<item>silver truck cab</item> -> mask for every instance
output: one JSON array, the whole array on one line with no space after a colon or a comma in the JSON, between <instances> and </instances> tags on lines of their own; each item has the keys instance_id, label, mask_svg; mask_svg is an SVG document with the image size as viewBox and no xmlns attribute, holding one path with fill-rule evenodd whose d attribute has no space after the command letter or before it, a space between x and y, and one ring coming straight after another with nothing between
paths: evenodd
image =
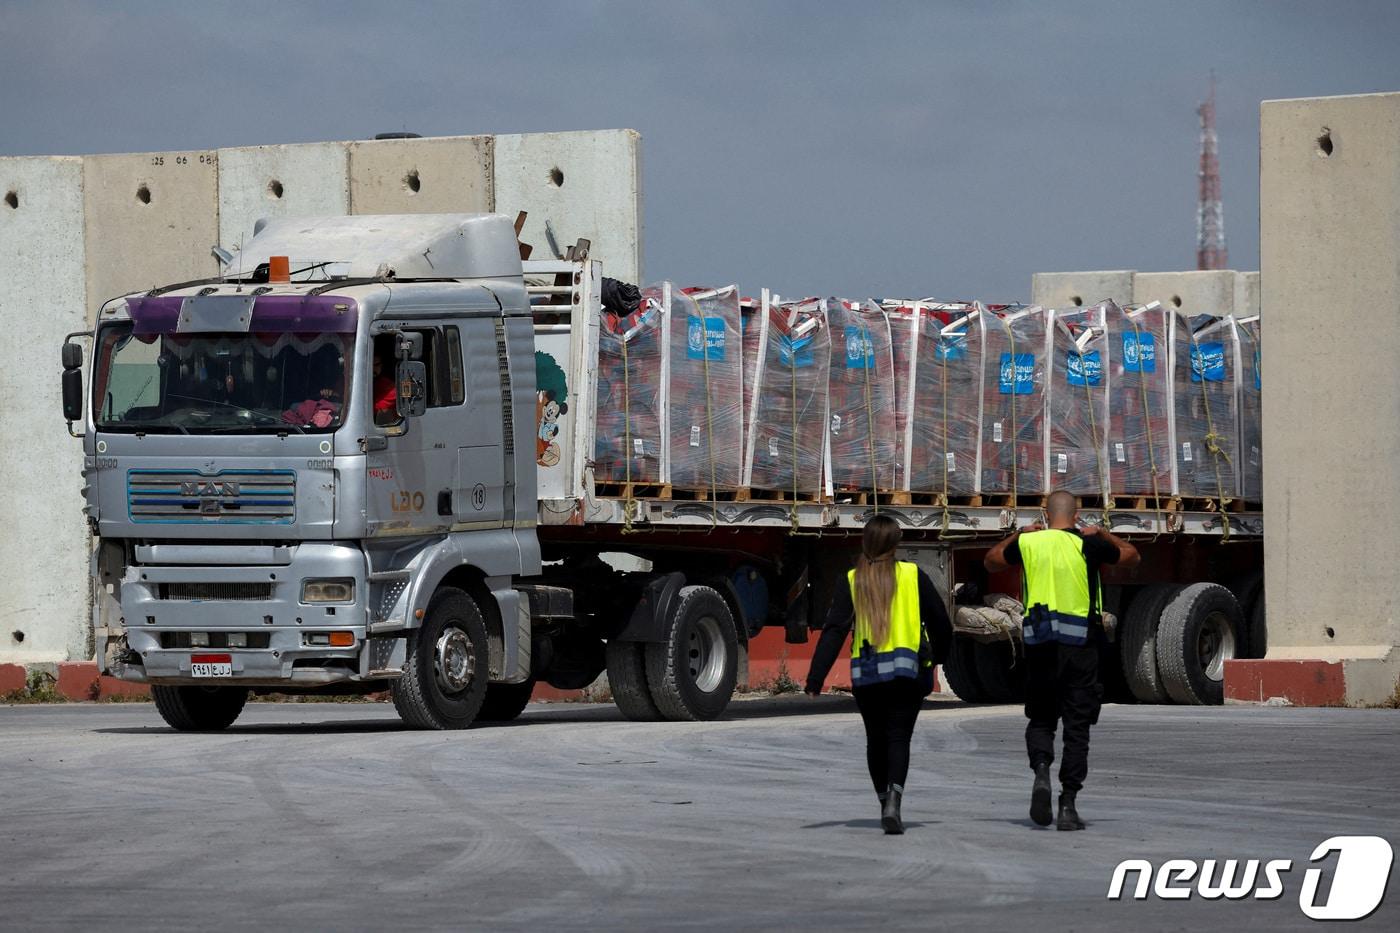
<instances>
[{"instance_id":1,"label":"silver truck cab","mask_svg":"<svg viewBox=\"0 0 1400 933\"><path fill-rule=\"evenodd\" d=\"M400 714L413 725L440 728L467 724L479 710L487 683L520 684L530 676L529 599L511 580L540 573L534 450L535 363L531 314L513 225L500 215L408 215L277 221L265 224L219 279L176 285L111 301L102 307L93 335L88 392L83 393L76 349L65 347L65 414L83 427L86 514L97 541L93 556L95 652L103 672L150 684L163 717L178 728L218 728L233 722L250 689L360 691L392 687Z\"/></svg>"}]
</instances>

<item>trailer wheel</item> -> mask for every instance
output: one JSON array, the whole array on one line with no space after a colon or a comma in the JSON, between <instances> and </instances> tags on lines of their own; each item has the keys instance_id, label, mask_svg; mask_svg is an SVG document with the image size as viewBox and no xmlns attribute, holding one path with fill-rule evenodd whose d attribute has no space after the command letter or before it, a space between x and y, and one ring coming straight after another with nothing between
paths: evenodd
<instances>
[{"instance_id":1,"label":"trailer wheel","mask_svg":"<svg viewBox=\"0 0 1400 933\"><path fill-rule=\"evenodd\" d=\"M943 665L943 675L948 685L959 698L969 703L982 703L988 700L977 673L976 653L977 643L968 637L955 635L949 648L948 656Z\"/></svg>"},{"instance_id":2,"label":"trailer wheel","mask_svg":"<svg viewBox=\"0 0 1400 933\"><path fill-rule=\"evenodd\" d=\"M1239 630L1236 657L1256 659L1264 657L1267 651L1267 640L1263 625L1263 574L1256 571L1238 578L1230 583L1228 587L1237 600L1244 622Z\"/></svg>"},{"instance_id":3,"label":"trailer wheel","mask_svg":"<svg viewBox=\"0 0 1400 933\"><path fill-rule=\"evenodd\" d=\"M1023 658L1018 657L1017 643L1012 641L972 642L976 676L987 701L997 703L1019 703L1025 700L1025 667Z\"/></svg>"},{"instance_id":4,"label":"trailer wheel","mask_svg":"<svg viewBox=\"0 0 1400 933\"><path fill-rule=\"evenodd\" d=\"M734 621L727 604L718 592L708 586L686 586L679 591L666 621L666 636L664 642L646 645L646 675L653 699L661 715L668 720L710 720L720 715L732 697L737 677L738 642Z\"/></svg>"},{"instance_id":5,"label":"trailer wheel","mask_svg":"<svg viewBox=\"0 0 1400 933\"><path fill-rule=\"evenodd\" d=\"M645 644L633 642L609 641L606 647L606 671L614 703L627 719L638 721L657 721L662 718L647 683L646 671Z\"/></svg>"},{"instance_id":6,"label":"trailer wheel","mask_svg":"<svg viewBox=\"0 0 1400 933\"><path fill-rule=\"evenodd\" d=\"M1164 687L1172 699L1184 704L1199 705L1218 705L1223 703L1223 678L1225 661L1234 657L1243 623L1238 602L1228 588L1212 583L1197 583L1184 588L1170 603L1162 614L1156 648L1158 665Z\"/></svg>"},{"instance_id":7,"label":"trailer wheel","mask_svg":"<svg viewBox=\"0 0 1400 933\"><path fill-rule=\"evenodd\" d=\"M505 722L512 721L518 717L530 701L535 684L534 677L516 684L502 683L488 683L482 706L476 717L477 722Z\"/></svg>"},{"instance_id":8,"label":"trailer wheel","mask_svg":"<svg viewBox=\"0 0 1400 933\"><path fill-rule=\"evenodd\" d=\"M1156 645L1159 622L1164 608L1181 589L1179 584L1151 584L1139 591L1130 603L1121 623L1118 638L1121 654L1123 674L1134 697L1144 703L1168 703L1170 698L1159 676Z\"/></svg>"},{"instance_id":9,"label":"trailer wheel","mask_svg":"<svg viewBox=\"0 0 1400 933\"><path fill-rule=\"evenodd\" d=\"M432 597L422 626L409 636L408 655L403 676L393 683L392 694L395 707L402 720L413 728L442 730L467 728L476 718L484 702L489 674L488 635L480 610L473 598L459 588L443 587Z\"/></svg>"},{"instance_id":10,"label":"trailer wheel","mask_svg":"<svg viewBox=\"0 0 1400 933\"><path fill-rule=\"evenodd\" d=\"M247 688L226 686L221 687L153 685L150 691L157 710L168 725L179 731L219 731L227 728L238 718L246 703L248 692Z\"/></svg>"}]
</instances>

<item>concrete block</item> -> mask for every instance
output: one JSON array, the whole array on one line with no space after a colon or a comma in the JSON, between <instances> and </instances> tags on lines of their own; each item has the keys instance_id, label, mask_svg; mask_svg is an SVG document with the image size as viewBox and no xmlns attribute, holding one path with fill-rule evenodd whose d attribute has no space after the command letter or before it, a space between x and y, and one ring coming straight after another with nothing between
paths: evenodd
<instances>
[{"instance_id":1,"label":"concrete block","mask_svg":"<svg viewBox=\"0 0 1400 933\"><path fill-rule=\"evenodd\" d=\"M331 142L296 145L282 145L224 149L218 152L219 241L224 248L233 249L252 238L255 224L261 218L336 216L349 214L348 143Z\"/></svg>"},{"instance_id":2,"label":"concrete block","mask_svg":"<svg viewBox=\"0 0 1400 933\"><path fill-rule=\"evenodd\" d=\"M67 435L61 416L59 347L68 332L86 329L83 164L78 158L0 158L0 320L0 328L8 337L0 343L0 473L6 477L5 494L0 497L0 630L0 661L21 663L65 660L88 655L88 532L82 513L82 442Z\"/></svg>"},{"instance_id":3,"label":"concrete block","mask_svg":"<svg viewBox=\"0 0 1400 933\"><path fill-rule=\"evenodd\" d=\"M1166 307L1173 308L1189 316L1199 314L1225 315L1233 313L1237 273L1230 270L1137 273L1134 279L1132 302L1142 305L1157 300Z\"/></svg>"},{"instance_id":4,"label":"concrete block","mask_svg":"<svg viewBox=\"0 0 1400 933\"><path fill-rule=\"evenodd\" d=\"M1270 330L1263 344L1265 550L1270 658L1278 647L1324 652L1332 645L1349 646L1350 656L1396 660L1400 634L1400 581L1393 555L1400 541L1400 455L1400 383L1395 378L1395 360L1400 357L1400 139L1400 92L1346 97L1267 101L1261 105L1261 305Z\"/></svg>"},{"instance_id":5,"label":"concrete block","mask_svg":"<svg viewBox=\"0 0 1400 933\"><path fill-rule=\"evenodd\" d=\"M492 210L492 139L488 135L356 142L349 144L349 187L350 213L357 214L484 212Z\"/></svg>"},{"instance_id":6,"label":"concrete block","mask_svg":"<svg viewBox=\"0 0 1400 933\"><path fill-rule=\"evenodd\" d=\"M642 282L643 272L640 136L635 130L620 130L496 136L494 209L513 218L522 209L529 213L521 239L533 247L532 259L555 259L549 241L549 231L561 252L581 238L591 240L591 258L602 260L604 275L632 282Z\"/></svg>"},{"instance_id":7,"label":"concrete block","mask_svg":"<svg viewBox=\"0 0 1400 933\"><path fill-rule=\"evenodd\" d=\"M1260 292L1260 272L1238 272L1236 278L1234 294L1234 312L1237 317L1243 318L1261 315Z\"/></svg>"},{"instance_id":8,"label":"concrete block","mask_svg":"<svg viewBox=\"0 0 1400 933\"><path fill-rule=\"evenodd\" d=\"M219 267L210 250L219 240L216 151L156 153L88 156L83 161L83 197L86 217L87 299L89 321L94 320L98 306L106 300L140 289L216 275Z\"/></svg>"},{"instance_id":9,"label":"concrete block","mask_svg":"<svg viewBox=\"0 0 1400 933\"><path fill-rule=\"evenodd\" d=\"M1037 273L1032 276L1032 303L1051 308L1063 308L1092 305L1106 299L1125 306L1133 301L1133 285L1135 272L1126 270Z\"/></svg>"}]
</instances>

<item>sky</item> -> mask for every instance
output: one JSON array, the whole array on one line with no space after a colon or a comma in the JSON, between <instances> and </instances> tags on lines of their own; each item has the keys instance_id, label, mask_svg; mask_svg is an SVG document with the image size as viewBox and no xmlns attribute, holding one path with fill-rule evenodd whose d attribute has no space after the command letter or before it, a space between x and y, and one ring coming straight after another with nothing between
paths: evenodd
<instances>
[{"instance_id":1,"label":"sky","mask_svg":"<svg viewBox=\"0 0 1400 933\"><path fill-rule=\"evenodd\" d=\"M1178 270L1194 268L1199 103L1215 70L1226 229L1232 269L1258 269L1258 117L1260 100L1400 90L1400 3L1353 0L1217 2L1012 2L699 2L346 0L342 2L0 0L0 156L150 151L366 138L387 130L446 136L633 127L642 134L646 278L771 287L783 293L1025 300L1033 272L1096 269Z\"/></svg>"}]
</instances>

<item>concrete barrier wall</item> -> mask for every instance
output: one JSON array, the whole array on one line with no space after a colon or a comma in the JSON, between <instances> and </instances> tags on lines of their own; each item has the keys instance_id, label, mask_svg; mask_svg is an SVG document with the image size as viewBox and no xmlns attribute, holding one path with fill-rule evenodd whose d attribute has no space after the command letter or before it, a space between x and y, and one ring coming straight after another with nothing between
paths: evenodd
<instances>
[{"instance_id":1,"label":"concrete barrier wall","mask_svg":"<svg viewBox=\"0 0 1400 933\"><path fill-rule=\"evenodd\" d=\"M82 442L66 435L61 418L59 347L66 333L86 329L83 161L77 158L0 158L0 327L6 336L0 345L0 473L6 477L5 494L0 499L0 655L2 659L19 662L52 662L88 653L88 531L82 512Z\"/></svg>"},{"instance_id":2,"label":"concrete barrier wall","mask_svg":"<svg viewBox=\"0 0 1400 933\"><path fill-rule=\"evenodd\" d=\"M1189 316L1202 313L1220 315L1233 314L1236 283L1239 273L1228 270L1217 271L1138 272L1133 281L1133 302L1139 304L1158 301Z\"/></svg>"},{"instance_id":3,"label":"concrete barrier wall","mask_svg":"<svg viewBox=\"0 0 1400 933\"><path fill-rule=\"evenodd\" d=\"M349 213L348 143L331 142L295 145L262 146L219 150L218 155L218 216L220 244L231 251L253 237L255 223L260 219L306 216L337 216Z\"/></svg>"},{"instance_id":4,"label":"concrete barrier wall","mask_svg":"<svg viewBox=\"0 0 1400 933\"><path fill-rule=\"evenodd\" d=\"M1046 307L1059 308L1092 305L1104 300L1111 300L1123 306L1133 301L1133 285L1135 272L1127 270L1105 271L1038 273L1033 275L1031 303Z\"/></svg>"},{"instance_id":5,"label":"concrete barrier wall","mask_svg":"<svg viewBox=\"0 0 1400 933\"><path fill-rule=\"evenodd\" d=\"M631 282L642 282L642 201L639 133L631 130L604 131L496 136L495 171L495 211L514 217L521 209L529 212L521 240L532 245L534 259L554 259L549 242L549 231L561 252L581 238L591 240L591 258L602 260L605 274Z\"/></svg>"},{"instance_id":6,"label":"concrete barrier wall","mask_svg":"<svg viewBox=\"0 0 1400 933\"><path fill-rule=\"evenodd\" d=\"M217 151L155 153L87 156L83 161L83 197L86 226L87 304L89 324L94 321L98 306L106 300L140 289L216 275L219 267L210 250L219 242Z\"/></svg>"},{"instance_id":7,"label":"concrete barrier wall","mask_svg":"<svg viewBox=\"0 0 1400 933\"><path fill-rule=\"evenodd\" d=\"M480 212L493 210L492 167L493 139L488 136L451 137L354 142L349 145L350 212L354 214Z\"/></svg>"},{"instance_id":8,"label":"concrete barrier wall","mask_svg":"<svg viewBox=\"0 0 1400 933\"><path fill-rule=\"evenodd\" d=\"M1234 302L1234 312L1237 317L1243 318L1261 315L1261 297L1260 288L1261 278L1259 272L1239 272L1235 281Z\"/></svg>"}]
</instances>

